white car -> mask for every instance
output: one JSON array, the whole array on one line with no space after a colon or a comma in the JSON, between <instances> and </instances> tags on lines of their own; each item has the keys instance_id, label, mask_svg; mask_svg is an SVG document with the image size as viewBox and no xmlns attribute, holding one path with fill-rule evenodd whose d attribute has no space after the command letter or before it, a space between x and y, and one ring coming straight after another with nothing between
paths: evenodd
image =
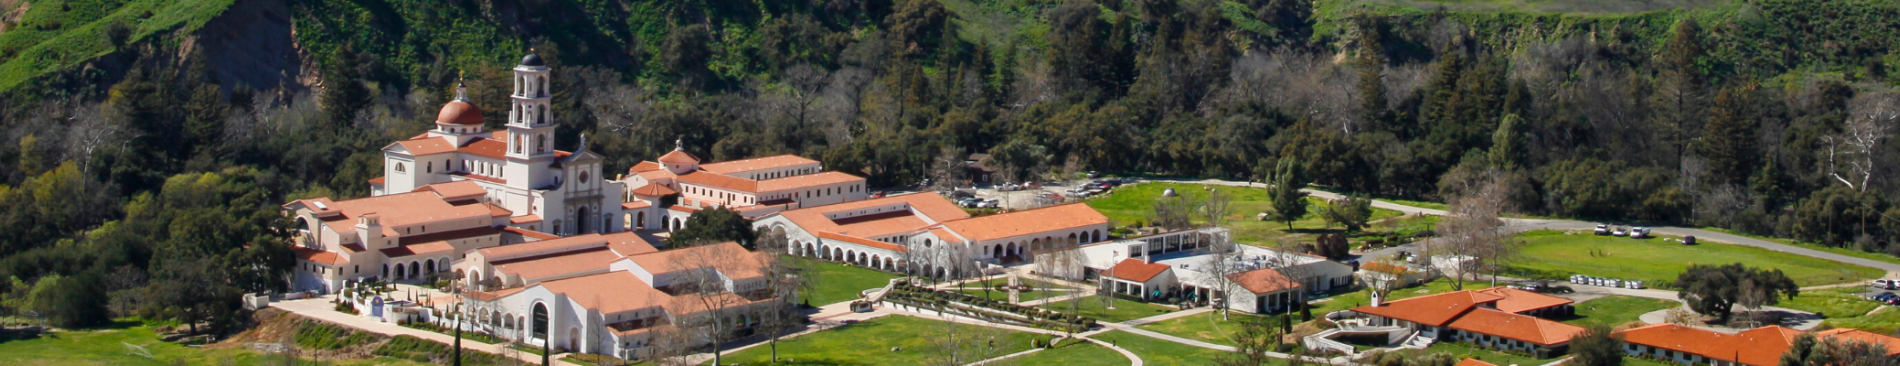
<instances>
[{"instance_id":1,"label":"white car","mask_svg":"<svg viewBox=\"0 0 1900 366\"><path fill-rule=\"evenodd\" d=\"M1628 230L1623 228L1619 227L1612 231L1611 235L1619 237L1624 237L1628 236Z\"/></svg>"},{"instance_id":2,"label":"white car","mask_svg":"<svg viewBox=\"0 0 1900 366\"><path fill-rule=\"evenodd\" d=\"M1595 235L1611 235L1611 230L1609 226L1605 224L1599 224L1595 226L1594 231L1593 231Z\"/></svg>"},{"instance_id":3,"label":"white car","mask_svg":"<svg viewBox=\"0 0 1900 366\"><path fill-rule=\"evenodd\" d=\"M1631 229L1628 235L1631 238L1645 238L1649 237L1651 229L1646 227L1638 227Z\"/></svg>"}]
</instances>

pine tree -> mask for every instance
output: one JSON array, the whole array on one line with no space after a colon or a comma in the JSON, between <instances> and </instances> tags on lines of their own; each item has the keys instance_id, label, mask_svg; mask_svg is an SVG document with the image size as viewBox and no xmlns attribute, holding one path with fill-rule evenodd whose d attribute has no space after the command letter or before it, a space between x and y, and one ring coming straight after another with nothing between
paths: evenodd
<instances>
[{"instance_id":1,"label":"pine tree","mask_svg":"<svg viewBox=\"0 0 1900 366\"><path fill-rule=\"evenodd\" d=\"M1745 184L1751 174L1755 172L1755 161L1760 155L1755 153L1757 142L1755 122L1749 119L1747 109L1750 102L1746 88L1725 88L1714 98L1708 112L1708 120L1704 127L1703 136L1696 140L1694 151L1707 163L1709 184Z\"/></svg>"},{"instance_id":2,"label":"pine tree","mask_svg":"<svg viewBox=\"0 0 1900 366\"><path fill-rule=\"evenodd\" d=\"M1301 166L1291 158L1280 160L1268 187L1271 198L1272 218L1287 225L1288 229L1292 229L1291 222L1296 221L1307 214L1308 210L1305 198L1308 194L1302 190L1307 186Z\"/></svg>"}]
</instances>

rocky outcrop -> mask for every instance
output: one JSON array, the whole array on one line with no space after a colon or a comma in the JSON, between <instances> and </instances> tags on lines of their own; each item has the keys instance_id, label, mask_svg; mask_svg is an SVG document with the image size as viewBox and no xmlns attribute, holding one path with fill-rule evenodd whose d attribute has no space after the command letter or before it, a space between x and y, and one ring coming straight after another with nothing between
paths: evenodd
<instances>
[{"instance_id":1,"label":"rocky outcrop","mask_svg":"<svg viewBox=\"0 0 1900 366\"><path fill-rule=\"evenodd\" d=\"M290 5L284 1L237 1L221 14L206 23L180 44L182 49L203 52L220 86L227 90L234 90L239 86L245 86L252 90L273 90L281 87L292 91L305 89L305 66L293 35L293 20Z\"/></svg>"}]
</instances>

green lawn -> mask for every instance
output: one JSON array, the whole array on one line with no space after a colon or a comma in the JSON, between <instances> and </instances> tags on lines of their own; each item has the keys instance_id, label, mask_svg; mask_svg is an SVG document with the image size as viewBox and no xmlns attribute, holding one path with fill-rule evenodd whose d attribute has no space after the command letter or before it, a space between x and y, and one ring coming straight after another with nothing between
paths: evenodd
<instances>
[{"instance_id":1,"label":"green lawn","mask_svg":"<svg viewBox=\"0 0 1900 366\"><path fill-rule=\"evenodd\" d=\"M820 306L859 299L859 292L868 289L885 287L890 279L897 278L897 275L870 269L820 261L808 258L785 256L784 260L790 261L794 264L807 268L807 280L814 283L814 288L801 293L801 298L814 306Z\"/></svg>"},{"instance_id":2,"label":"green lawn","mask_svg":"<svg viewBox=\"0 0 1900 366\"><path fill-rule=\"evenodd\" d=\"M1851 317L1831 318L1825 321L1822 325L1840 328L1854 328L1882 334L1892 334L1900 329L1900 310L1892 307L1885 307L1869 315Z\"/></svg>"},{"instance_id":3,"label":"green lawn","mask_svg":"<svg viewBox=\"0 0 1900 366\"><path fill-rule=\"evenodd\" d=\"M1160 306L1117 298L1113 299L1115 309L1106 309L1098 297L1090 296L1076 299L1076 305L1079 315L1096 319L1102 322L1118 322L1163 314L1172 310ZM1068 313L1070 304L1069 300L1040 306L1042 308Z\"/></svg>"},{"instance_id":4,"label":"green lawn","mask_svg":"<svg viewBox=\"0 0 1900 366\"><path fill-rule=\"evenodd\" d=\"M934 347L925 335L943 334L947 327L954 327L969 334L973 332L993 332L997 337L994 344L999 348L990 358L1027 350L1031 339L1038 338L1046 340L1051 337L1028 333L950 323L935 320L893 315L864 321L780 341L778 345L780 365L912 365L933 363ZM724 356L722 362L726 364L749 365L771 364L771 347L759 346ZM972 346L987 342L971 342Z\"/></svg>"},{"instance_id":5,"label":"green lawn","mask_svg":"<svg viewBox=\"0 0 1900 366\"><path fill-rule=\"evenodd\" d=\"M1638 320L1641 315L1652 311L1666 309L1679 306L1680 302L1674 300L1656 299L1627 296L1611 295L1574 304L1577 317L1562 321L1565 323L1587 327L1594 325L1614 326Z\"/></svg>"},{"instance_id":6,"label":"green lawn","mask_svg":"<svg viewBox=\"0 0 1900 366\"><path fill-rule=\"evenodd\" d=\"M1095 366L1124 366L1132 364L1125 356L1111 349L1089 342L1061 344L1056 348L1046 350L1010 359L1004 364L1027 365Z\"/></svg>"},{"instance_id":7,"label":"green lawn","mask_svg":"<svg viewBox=\"0 0 1900 366\"><path fill-rule=\"evenodd\" d=\"M1317 302L1321 299L1314 299L1310 302L1313 306L1312 312L1316 318L1331 312L1370 304L1370 290L1362 289L1353 292L1332 296L1329 301ZM1388 295L1391 300L1395 300L1449 292L1453 291L1452 282L1443 278L1439 278L1428 282L1424 285L1395 290ZM1490 287L1489 282L1475 281L1466 281L1463 285L1463 289L1470 290L1481 289Z\"/></svg>"},{"instance_id":8,"label":"green lawn","mask_svg":"<svg viewBox=\"0 0 1900 366\"><path fill-rule=\"evenodd\" d=\"M995 278L979 282L963 284L964 288L955 291L979 297L987 297L994 300L1005 301L1009 300L1007 291L995 291L992 287L999 284L1007 284L1008 278ZM1024 279L1020 283L1034 287L1036 290L1030 291L1023 291L1019 297L1019 301L1031 301L1041 299L1045 296L1040 289L1047 287L1053 290L1049 292L1049 297L1058 297L1076 292L1072 288L1056 285L1043 281ZM992 288L987 292L982 288Z\"/></svg>"},{"instance_id":9,"label":"green lawn","mask_svg":"<svg viewBox=\"0 0 1900 366\"><path fill-rule=\"evenodd\" d=\"M1224 322L1219 311L1210 311L1204 313L1138 326L1143 329L1160 333L1212 343L1231 346L1235 344L1232 340L1231 334L1239 329L1241 322L1258 321L1264 321L1262 316L1232 311Z\"/></svg>"},{"instance_id":10,"label":"green lawn","mask_svg":"<svg viewBox=\"0 0 1900 366\"><path fill-rule=\"evenodd\" d=\"M1448 353L1461 358L1474 358L1497 365L1512 365L1525 366L1542 365L1556 360L1554 359L1536 359L1531 357L1507 354L1461 342L1442 341L1434 343L1422 351L1426 353ZM1405 352L1420 352L1417 350L1409 350Z\"/></svg>"},{"instance_id":11,"label":"green lawn","mask_svg":"<svg viewBox=\"0 0 1900 366\"><path fill-rule=\"evenodd\" d=\"M56 332L39 338L0 342L0 364L15 365L168 365L172 364L215 365L227 361L241 365L282 364L281 356L263 353L240 347L195 348L159 341L151 327L132 321L122 321L109 327L88 330ZM333 365L425 365L407 360L382 357L372 359L343 361L326 360L324 364ZM134 348L126 344L141 347L153 357L149 358L135 354ZM314 365L312 361L300 360L299 364Z\"/></svg>"},{"instance_id":12,"label":"green lawn","mask_svg":"<svg viewBox=\"0 0 1900 366\"><path fill-rule=\"evenodd\" d=\"M1862 298L1852 293L1859 288L1829 289L1803 291L1792 300L1783 299L1775 306L1817 313L1834 318L1846 318L1862 316L1881 306L1878 302Z\"/></svg>"},{"instance_id":13,"label":"green lawn","mask_svg":"<svg viewBox=\"0 0 1900 366\"><path fill-rule=\"evenodd\" d=\"M1516 237L1522 242L1518 260L1510 263L1514 270L1521 272L1537 272L1566 276L1571 273L1615 278L1644 280L1650 283L1665 283L1673 280L1691 264L1708 264L1715 265L1737 263L1753 267L1780 269L1801 286L1832 284L1859 280L1881 276L1884 272L1876 269L1803 256L1795 256L1753 247L1712 243L1689 246L1660 238L1640 239L1590 235L1586 232L1572 232L1541 230L1522 233Z\"/></svg>"},{"instance_id":14,"label":"green lawn","mask_svg":"<svg viewBox=\"0 0 1900 366\"><path fill-rule=\"evenodd\" d=\"M1134 353L1144 361L1144 365L1213 365L1216 357L1222 354L1222 351L1191 346L1147 337L1118 330L1099 334L1090 337L1095 339L1110 343Z\"/></svg>"},{"instance_id":15,"label":"green lawn","mask_svg":"<svg viewBox=\"0 0 1900 366\"><path fill-rule=\"evenodd\" d=\"M1328 227L1318 214L1319 207L1323 202L1317 198L1308 198L1309 214L1293 223L1294 230L1289 231L1283 223L1257 220L1255 216L1260 213L1269 211L1271 202L1266 189L1257 187L1238 187L1216 186L1232 199L1227 222L1223 226L1232 230L1232 237L1235 242L1257 245L1275 245L1281 239L1288 239L1300 242L1309 242L1315 234L1339 231L1340 227ZM1175 188L1176 192L1194 198L1205 197L1208 185L1154 182L1117 187L1112 193L1087 201L1088 205L1104 214L1116 225L1128 225L1153 221L1154 204L1166 188ZM1401 212L1382 209L1374 209L1373 221L1400 216ZM1205 223L1202 217L1194 217L1194 223Z\"/></svg>"}]
</instances>

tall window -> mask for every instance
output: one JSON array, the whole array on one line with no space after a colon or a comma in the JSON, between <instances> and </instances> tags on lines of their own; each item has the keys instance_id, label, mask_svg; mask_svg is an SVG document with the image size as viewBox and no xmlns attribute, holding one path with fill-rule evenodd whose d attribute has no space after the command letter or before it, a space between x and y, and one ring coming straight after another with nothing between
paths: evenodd
<instances>
[{"instance_id":1,"label":"tall window","mask_svg":"<svg viewBox=\"0 0 1900 366\"><path fill-rule=\"evenodd\" d=\"M548 311L544 303L536 303L532 311L533 321L532 333L534 337L546 338L548 331Z\"/></svg>"},{"instance_id":2,"label":"tall window","mask_svg":"<svg viewBox=\"0 0 1900 366\"><path fill-rule=\"evenodd\" d=\"M535 153L542 153L546 152L546 135L537 135L535 145Z\"/></svg>"}]
</instances>

